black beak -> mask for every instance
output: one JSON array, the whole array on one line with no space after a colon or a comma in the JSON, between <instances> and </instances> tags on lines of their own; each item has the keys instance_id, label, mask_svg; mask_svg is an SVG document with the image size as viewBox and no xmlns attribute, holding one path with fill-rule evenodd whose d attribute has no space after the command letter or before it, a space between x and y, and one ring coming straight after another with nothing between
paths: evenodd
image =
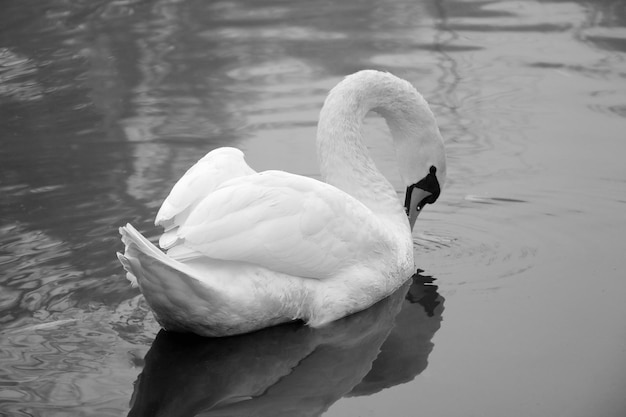
<instances>
[{"instance_id":1,"label":"black beak","mask_svg":"<svg viewBox=\"0 0 626 417\"><path fill-rule=\"evenodd\" d=\"M434 203L440 195L440 187L436 175L436 167L431 166L428 175L418 182L408 187L405 196L405 210L409 219L410 226L412 231L419 214L425 205Z\"/></svg>"}]
</instances>

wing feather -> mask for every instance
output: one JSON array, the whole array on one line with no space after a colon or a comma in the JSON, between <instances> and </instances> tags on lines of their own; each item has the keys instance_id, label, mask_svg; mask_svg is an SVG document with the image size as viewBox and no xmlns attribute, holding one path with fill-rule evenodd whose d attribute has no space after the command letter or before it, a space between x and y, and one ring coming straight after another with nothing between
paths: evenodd
<instances>
[{"instance_id":1,"label":"wing feather","mask_svg":"<svg viewBox=\"0 0 626 417\"><path fill-rule=\"evenodd\" d=\"M184 246L205 256L217 259L254 263L269 269L301 277L324 279L376 252L382 253L387 242L386 233L379 220L365 205L339 189L314 179L278 171L267 171L242 178L233 179L207 196L198 204L176 234Z\"/></svg>"},{"instance_id":2,"label":"wing feather","mask_svg":"<svg viewBox=\"0 0 626 417\"><path fill-rule=\"evenodd\" d=\"M227 180L256 173L246 163L242 152L235 148L224 147L213 150L203 157L184 174L174 186L168 196L164 201L155 219L155 224L163 226L165 230L159 241L161 248L168 249L177 243L176 229L185 222L192 210L208 195Z\"/></svg>"}]
</instances>

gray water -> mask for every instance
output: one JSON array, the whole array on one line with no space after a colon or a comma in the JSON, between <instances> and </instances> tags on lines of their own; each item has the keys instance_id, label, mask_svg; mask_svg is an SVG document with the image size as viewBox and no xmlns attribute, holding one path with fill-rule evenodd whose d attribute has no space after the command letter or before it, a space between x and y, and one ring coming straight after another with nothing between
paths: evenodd
<instances>
[{"instance_id":1,"label":"gray water","mask_svg":"<svg viewBox=\"0 0 626 417\"><path fill-rule=\"evenodd\" d=\"M0 25L0 414L10 416L204 415L217 416L624 416L626 409L626 7L623 1L355 0L347 1L3 0ZM129 286L114 254L121 249L116 227L130 221L152 240L160 233L151 223L162 200L182 173L208 150L225 145L240 147L255 170L274 168L319 177L314 155L315 124L325 95L343 76L363 68L387 70L410 81L428 98L439 121L448 151L448 181L440 200L421 215L415 228L416 258L421 272L396 294L372 308L317 332L295 324L234 338L214 340L183 337L161 332L139 292ZM367 119L365 135L379 167L401 191L384 121L373 117Z\"/></svg>"}]
</instances>

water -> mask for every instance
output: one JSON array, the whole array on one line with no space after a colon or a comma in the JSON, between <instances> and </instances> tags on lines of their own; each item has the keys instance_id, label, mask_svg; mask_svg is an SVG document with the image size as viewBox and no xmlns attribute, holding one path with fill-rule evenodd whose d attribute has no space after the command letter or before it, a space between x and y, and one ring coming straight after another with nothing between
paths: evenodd
<instances>
[{"instance_id":1,"label":"water","mask_svg":"<svg viewBox=\"0 0 626 417\"><path fill-rule=\"evenodd\" d=\"M626 280L626 166L622 158L626 149L626 7L622 1L425 1L395 0L332 2L284 1L63 1L5 0L0 23L0 414L14 416L117 415L323 415L623 416L626 411ZM429 99L440 123L449 154L448 180L442 197L420 217L415 235L417 263L425 272L384 303L320 331L290 325L232 339L215 340L175 337L162 333L138 292L130 288L113 253L121 248L116 228L129 220L152 239L159 233L151 224L160 202L186 168L211 148L224 145L240 146L255 169L279 168L317 178L313 141L318 112L326 92L345 75L363 68L385 69L411 81ZM366 139L381 169L400 190L384 123L373 116L366 122Z\"/></svg>"}]
</instances>

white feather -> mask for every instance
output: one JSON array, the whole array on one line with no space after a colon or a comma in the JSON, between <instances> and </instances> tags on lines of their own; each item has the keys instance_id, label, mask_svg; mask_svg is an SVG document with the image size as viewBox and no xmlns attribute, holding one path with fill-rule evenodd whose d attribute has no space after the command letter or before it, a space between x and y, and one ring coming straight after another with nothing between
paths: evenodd
<instances>
[{"instance_id":1,"label":"white feather","mask_svg":"<svg viewBox=\"0 0 626 417\"><path fill-rule=\"evenodd\" d=\"M158 244L164 249L168 249L176 243L176 228L183 224L190 213L202 199L211 193L224 182L231 179L256 173L245 162L243 153L238 148L224 147L211 151L201 159L186 172L174 186L155 217L155 225L161 225L165 230Z\"/></svg>"},{"instance_id":2,"label":"white feather","mask_svg":"<svg viewBox=\"0 0 626 417\"><path fill-rule=\"evenodd\" d=\"M269 171L230 181L207 197L196 207L178 233L181 244L204 256L216 259L253 263L275 271L302 277L320 279L329 278L342 269L359 262L369 253L390 250L386 246L393 244L393 238L380 220L363 204L341 190L316 180L280 171Z\"/></svg>"}]
</instances>

